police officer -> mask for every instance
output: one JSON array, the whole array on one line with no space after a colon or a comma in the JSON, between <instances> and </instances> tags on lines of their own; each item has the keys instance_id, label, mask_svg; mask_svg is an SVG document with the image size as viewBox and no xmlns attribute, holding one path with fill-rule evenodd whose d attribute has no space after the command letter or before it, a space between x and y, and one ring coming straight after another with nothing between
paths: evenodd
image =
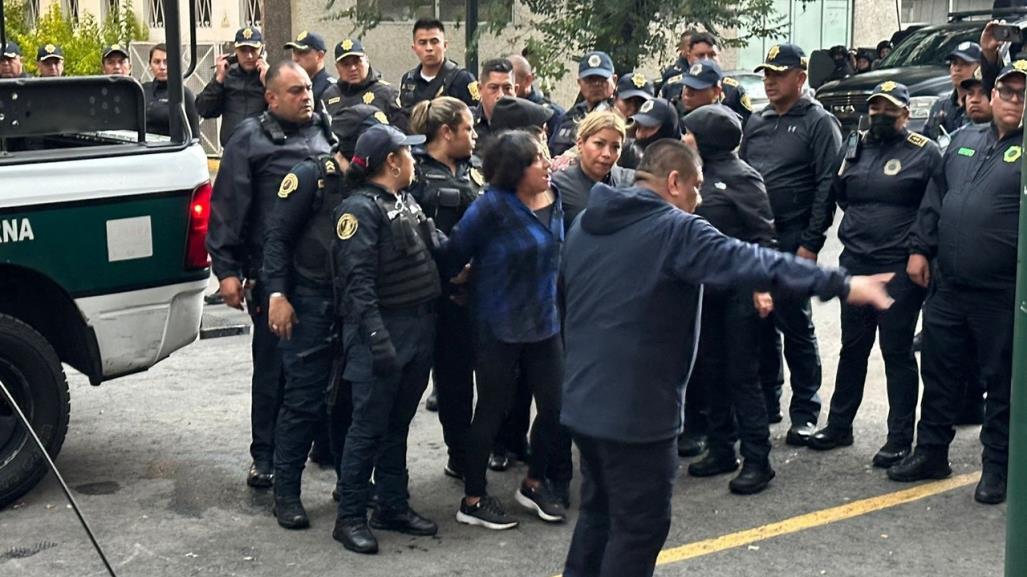
<instances>
[{"instance_id":1,"label":"police officer","mask_svg":"<svg viewBox=\"0 0 1027 577\"><path fill-rule=\"evenodd\" d=\"M1023 130L1021 124L1027 75L1027 60L1018 60L1000 70L990 97L994 119L990 125L964 127L954 135L945 153L940 174L931 182L912 232L907 270L912 280L921 286L934 283L924 314L924 337L921 374L924 385L915 450L887 473L891 479L904 482L949 476L948 447L954 436L953 426L962 398L961 370L962 352L971 347L976 352L978 369L987 389L985 421L981 431L983 471L974 496L978 502L996 505L1006 498L1013 327L1016 275ZM933 270L928 263L932 260L938 264Z\"/></svg>"},{"instance_id":2,"label":"police officer","mask_svg":"<svg viewBox=\"0 0 1027 577\"><path fill-rule=\"evenodd\" d=\"M412 48L420 62L418 66L404 74L401 81L400 98L402 108L409 113L418 102L441 96L451 96L459 99L472 108L476 106L480 100L479 86L472 73L460 67L454 62L446 58L448 43L445 38L445 28L441 21L428 18L421 18L414 24Z\"/></svg>"},{"instance_id":3,"label":"police officer","mask_svg":"<svg viewBox=\"0 0 1027 577\"><path fill-rule=\"evenodd\" d=\"M481 98L477 107L473 109L473 113L475 121L474 128L477 135L476 152L484 149L491 141L490 137L493 131L490 125L494 107L501 98L514 96L516 87L512 64L505 57L486 61L482 66L481 79L479 83Z\"/></svg>"},{"instance_id":4,"label":"police officer","mask_svg":"<svg viewBox=\"0 0 1027 577\"><path fill-rule=\"evenodd\" d=\"M697 33L691 37L687 68L683 66L681 61L677 64L681 67L675 75L665 76L665 81L661 89L660 96L668 100L680 104L680 96L683 89L683 75L694 66L696 62L703 60L711 60L719 64L719 48L715 37L707 33ZM751 102L742 85L734 78L721 74L722 102L741 116L744 127L752 112Z\"/></svg>"},{"instance_id":5,"label":"police officer","mask_svg":"<svg viewBox=\"0 0 1027 577\"><path fill-rule=\"evenodd\" d=\"M220 281L220 292L228 306L241 309L244 301L253 321L253 374L251 420L253 440L249 450L253 459L247 481L250 486L261 488L270 487L273 480L274 432L281 401L283 382L282 361L277 338L268 323L268 302L270 292L261 277L267 220L285 176L296 164L309 156L328 152L332 135L325 119L313 111L312 87L306 72L297 64L287 61L272 66L267 77L269 111L259 117L244 120L225 148L219 171L222 177L215 180L212 196L207 248L211 255L213 271Z\"/></svg>"},{"instance_id":6,"label":"police officer","mask_svg":"<svg viewBox=\"0 0 1027 577\"><path fill-rule=\"evenodd\" d=\"M327 49L323 37L319 34L313 32L303 31L292 41L285 44L284 49L291 49L291 57L293 61L301 65L310 77L312 82L315 106L319 108L324 91L334 83L335 79L330 76L325 69L324 59Z\"/></svg>"},{"instance_id":7,"label":"police officer","mask_svg":"<svg viewBox=\"0 0 1027 577\"><path fill-rule=\"evenodd\" d=\"M148 57L149 67L153 80L143 84L143 90L146 101L146 119L148 132L170 136L170 113L167 83L168 77L167 54L167 47L163 42L151 47ZM193 138L199 138L199 119L195 104L195 95L187 86L183 86L183 103L187 121Z\"/></svg>"},{"instance_id":8,"label":"police officer","mask_svg":"<svg viewBox=\"0 0 1027 577\"><path fill-rule=\"evenodd\" d=\"M40 77L59 77L64 75L64 54L61 47L51 43L41 46L37 52L37 72Z\"/></svg>"},{"instance_id":9,"label":"police officer","mask_svg":"<svg viewBox=\"0 0 1027 577\"><path fill-rule=\"evenodd\" d=\"M707 477L735 471L739 465L733 445L739 436L744 463L741 472L728 483L732 493L753 494L763 491L775 476L769 457L771 444L765 404L759 379L759 318L770 313L773 301L767 292L754 293L751 288L710 288L703 295L701 320L702 326L696 365L688 387L705 388L702 398L709 404L708 450L704 458L688 465L689 476ZM738 158L736 151L742 136L741 121L736 113L723 105L708 105L697 110L685 117L686 139L697 147L703 162L702 204L694 211L727 236L766 247L775 247L775 233L771 209L762 178L754 169Z\"/></svg>"},{"instance_id":10,"label":"police officer","mask_svg":"<svg viewBox=\"0 0 1027 577\"><path fill-rule=\"evenodd\" d=\"M603 51L594 51L584 55L579 62L578 85L582 99L567 111L549 144L551 155L558 156L577 145L577 126L590 112L612 108L617 79L612 59Z\"/></svg>"},{"instance_id":11,"label":"police officer","mask_svg":"<svg viewBox=\"0 0 1027 577\"><path fill-rule=\"evenodd\" d=\"M682 117L686 117L690 112L704 106L722 102L724 98L724 75L718 64L712 60L698 60L682 76L681 80L682 88L680 94L680 101L676 104L682 112Z\"/></svg>"},{"instance_id":12,"label":"police officer","mask_svg":"<svg viewBox=\"0 0 1027 577\"><path fill-rule=\"evenodd\" d=\"M813 99L803 93L807 60L801 48L792 44L772 45L764 62L755 71L764 71L764 85L771 104L746 122L740 156L763 176L773 212L781 250L815 262L835 213L830 187L840 165L841 135L838 121ZM775 295L774 323L784 336L792 385L791 424L785 443L802 446L814 432L820 409L821 364L808 298L792 298ZM780 373L781 358L778 350L779 337L768 324L761 352L761 372ZM779 397L780 382L763 383L772 402ZM771 406L767 413L774 416L778 410Z\"/></svg>"},{"instance_id":13,"label":"police officer","mask_svg":"<svg viewBox=\"0 0 1027 577\"><path fill-rule=\"evenodd\" d=\"M689 53L691 49L691 38L699 31L692 29L688 29L681 33L676 49L678 56L677 60L671 65L662 70L660 83L661 87L672 77L682 74L689 66Z\"/></svg>"},{"instance_id":14,"label":"police officer","mask_svg":"<svg viewBox=\"0 0 1027 577\"><path fill-rule=\"evenodd\" d=\"M101 53L101 62L103 74L117 76L130 76L132 67L127 44L115 43L108 46L104 47Z\"/></svg>"},{"instance_id":15,"label":"police officer","mask_svg":"<svg viewBox=\"0 0 1027 577\"><path fill-rule=\"evenodd\" d=\"M924 127L924 135L938 142L944 149L950 135L968 122L966 118L963 100L965 95L960 85L962 81L971 78L980 65L982 54L980 45L974 42L967 41L959 44L946 58L949 66L949 74L953 89L949 96L941 97L933 104Z\"/></svg>"},{"instance_id":16,"label":"police officer","mask_svg":"<svg viewBox=\"0 0 1027 577\"><path fill-rule=\"evenodd\" d=\"M619 79L615 96L614 105L615 110L626 120L630 119L645 103L654 98L654 87L644 74L636 71ZM618 164L623 167L632 169L636 168L641 158L641 149L635 142L634 137L628 137L625 142Z\"/></svg>"},{"instance_id":17,"label":"police officer","mask_svg":"<svg viewBox=\"0 0 1027 577\"><path fill-rule=\"evenodd\" d=\"M350 550L368 554L378 552L378 543L368 526L366 511L370 496L369 482L373 468L379 505L373 513L371 527L427 537L436 533L438 525L414 512L409 505L406 459L408 428L427 384L431 365L435 323L434 304L441 293L439 275L431 253L436 238L433 225L410 194L404 192L414 177L414 161L408 146L424 143L424 136L406 136L392 126L374 126L360 135L345 181L350 196L335 210L337 239L333 247L337 286L343 287L342 308L346 362L343 377L352 384L353 420L348 432L340 466L338 518L332 536Z\"/></svg>"},{"instance_id":18,"label":"police officer","mask_svg":"<svg viewBox=\"0 0 1027 577\"><path fill-rule=\"evenodd\" d=\"M247 118L258 116L266 109L264 79L268 66L262 55L263 49L262 34L257 27L244 27L236 32L233 56L222 54L217 58L215 77L205 87L197 97L196 102L198 113L203 118L213 118L222 117L219 137L220 143L224 147L236 128Z\"/></svg>"},{"instance_id":19,"label":"police officer","mask_svg":"<svg viewBox=\"0 0 1027 577\"><path fill-rule=\"evenodd\" d=\"M448 235L467 209L479 196L484 183L476 158L471 162L477 139L471 111L458 99L444 96L419 103L413 108L412 130L427 137L426 147L414 149L414 157L416 162L415 181L409 192L442 233ZM474 366L472 330L468 310L464 302L466 295L459 286L445 282L439 303L434 350L434 383L440 420L449 454L444 473L455 478L463 478L465 458L464 440L471 422L474 389L473 370ZM483 77L487 83L490 77L486 72ZM490 99L484 94L483 104Z\"/></svg>"},{"instance_id":20,"label":"police officer","mask_svg":"<svg viewBox=\"0 0 1027 577\"><path fill-rule=\"evenodd\" d=\"M0 79L27 77L23 70L23 64L21 58L21 49L19 45L12 41L7 41L0 56Z\"/></svg>"},{"instance_id":21,"label":"police officer","mask_svg":"<svg viewBox=\"0 0 1027 577\"><path fill-rule=\"evenodd\" d=\"M551 140L566 111L563 107L553 101L534 85L535 79L531 65L525 57L519 54L512 54L507 57L513 65L516 87L516 96L527 100L550 109L553 113L547 123L546 130L547 138Z\"/></svg>"},{"instance_id":22,"label":"police officer","mask_svg":"<svg viewBox=\"0 0 1027 577\"><path fill-rule=\"evenodd\" d=\"M919 385L917 361L912 350L912 340L926 290L911 281L906 273L909 232L929 182L941 162L941 155L936 144L925 137L906 130L909 114L909 92L905 85L888 81L876 86L869 98L870 127L856 150L848 152L834 183L835 196L844 213L838 234L844 248L838 262L852 274L895 273L887 288L895 303L883 313L842 303L841 312L842 344L828 424L809 439L809 447L818 450L828 450L853 444L852 424L862 399L868 358L878 331L887 379L889 407L887 442L873 458L873 466L888 468L907 455L913 440L914 422Z\"/></svg>"},{"instance_id":23,"label":"police officer","mask_svg":"<svg viewBox=\"0 0 1027 577\"><path fill-rule=\"evenodd\" d=\"M381 79L380 74L371 67L362 42L356 39L346 38L338 43L334 49L335 65L340 79L324 91L323 100L329 114L333 117L338 116L344 109L360 104L375 106L384 112L390 124L405 132L409 130L408 113L402 109L399 102L399 92L395 87Z\"/></svg>"}]
</instances>

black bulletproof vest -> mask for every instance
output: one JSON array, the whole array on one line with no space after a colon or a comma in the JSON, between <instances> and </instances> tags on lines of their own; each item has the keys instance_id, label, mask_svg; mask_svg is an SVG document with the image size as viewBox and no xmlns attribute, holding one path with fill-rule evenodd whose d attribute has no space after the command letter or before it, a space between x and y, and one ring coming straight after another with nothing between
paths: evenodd
<instances>
[{"instance_id":1,"label":"black bulletproof vest","mask_svg":"<svg viewBox=\"0 0 1027 577\"><path fill-rule=\"evenodd\" d=\"M434 241L434 226L411 195L404 192L398 197L366 190L361 193L371 197L382 212L383 220L379 245L379 260L377 286L377 298L380 307L395 309L415 306L433 301L441 295L441 287L438 270L432 256L430 246Z\"/></svg>"},{"instance_id":2,"label":"black bulletproof vest","mask_svg":"<svg viewBox=\"0 0 1027 577\"><path fill-rule=\"evenodd\" d=\"M310 219L295 247L293 258L293 266L302 283L315 288L330 291L332 283L331 262L331 247L334 236L333 210L345 197L342 174L334 158L327 154L309 158L317 168L318 173L317 188L311 211Z\"/></svg>"},{"instance_id":3,"label":"black bulletproof vest","mask_svg":"<svg viewBox=\"0 0 1027 577\"><path fill-rule=\"evenodd\" d=\"M468 162L462 162L458 164L456 175L452 174L447 167L419 155L417 169L417 177L423 188L420 200L423 212L433 219L437 228L448 235L470 205L477 199L481 192L481 184L473 179L471 171L474 170Z\"/></svg>"}]
</instances>

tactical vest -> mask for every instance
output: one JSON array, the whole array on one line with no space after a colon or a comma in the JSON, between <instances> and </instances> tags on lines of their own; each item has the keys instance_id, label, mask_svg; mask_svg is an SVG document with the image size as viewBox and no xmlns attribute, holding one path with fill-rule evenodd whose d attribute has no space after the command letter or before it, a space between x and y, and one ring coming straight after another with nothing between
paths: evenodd
<instances>
[{"instance_id":1,"label":"tactical vest","mask_svg":"<svg viewBox=\"0 0 1027 577\"><path fill-rule=\"evenodd\" d=\"M420 201L423 212L433 219L437 228L448 235L470 205L480 196L482 183L474 168L467 162L458 163L457 175L453 175L447 167L418 156L416 167L417 181L423 185L424 191Z\"/></svg>"},{"instance_id":2,"label":"tactical vest","mask_svg":"<svg viewBox=\"0 0 1027 577\"><path fill-rule=\"evenodd\" d=\"M326 154L308 158L316 166L318 175L315 194L310 210L310 218L293 251L293 266L296 273L301 280L299 284L323 291L330 291L332 283L331 262L331 245L335 236L334 231L333 210L345 197L342 174L337 163L331 155Z\"/></svg>"},{"instance_id":3,"label":"tactical vest","mask_svg":"<svg viewBox=\"0 0 1027 577\"><path fill-rule=\"evenodd\" d=\"M434 225L409 193L402 193L399 198L365 189L361 193L372 198L382 213L383 223L379 246L379 260L377 286L377 298L379 306L386 309L395 309L411 307L433 301L441 295L441 285L437 268L431 253L434 242Z\"/></svg>"},{"instance_id":4,"label":"tactical vest","mask_svg":"<svg viewBox=\"0 0 1027 577\"><path fill-rule=\"evenodd\" d=\"M419 88L418 81L419 77L418 73L419 67L407 72L401 79L400 96L401 105L405 112L410 113L415 105L424 100L430 100L440 96L450 95L451 87L460 70L452 60L446 60L436 77L423 88Z\"/></svg>"}]
</instances>

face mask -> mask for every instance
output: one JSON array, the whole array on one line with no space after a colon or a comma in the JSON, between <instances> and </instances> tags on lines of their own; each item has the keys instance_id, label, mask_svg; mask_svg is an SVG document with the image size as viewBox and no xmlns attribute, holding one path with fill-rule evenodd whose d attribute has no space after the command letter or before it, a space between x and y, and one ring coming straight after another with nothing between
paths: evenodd
<instances>
[{"instance_id":1,"label":"face mask","mask_svg":"<svg viewBox=\"0 0 1027 577\"><path fill-rule=\"evenodd\" d=\"M869 133L879 140L890 140L898 135L898 131L895 126L897 117L886 114L871 114Z\"/></svg>"}]
</instances>

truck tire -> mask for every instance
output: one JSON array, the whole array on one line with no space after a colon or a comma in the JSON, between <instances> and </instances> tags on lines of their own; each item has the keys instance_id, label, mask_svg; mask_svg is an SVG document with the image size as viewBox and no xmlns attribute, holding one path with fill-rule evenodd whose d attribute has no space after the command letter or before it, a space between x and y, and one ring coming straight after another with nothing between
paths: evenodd
<instances>
[{"instance_id":1,"label":"truck tire","mask_svg":"<svg viewBox=\"0 0 1027 577\"><path fill-rule=\"evenodd\" d=\"M0 314L0 380L10 392L32 425L52 459L56 459L67 433L70 413L70 399L67 381L59 358L50 343L31 326L11 316ZM45 460L13 409L0 391L0 508L10 504L33 488L49 469Z\"/></svg>"}]
</instances>

